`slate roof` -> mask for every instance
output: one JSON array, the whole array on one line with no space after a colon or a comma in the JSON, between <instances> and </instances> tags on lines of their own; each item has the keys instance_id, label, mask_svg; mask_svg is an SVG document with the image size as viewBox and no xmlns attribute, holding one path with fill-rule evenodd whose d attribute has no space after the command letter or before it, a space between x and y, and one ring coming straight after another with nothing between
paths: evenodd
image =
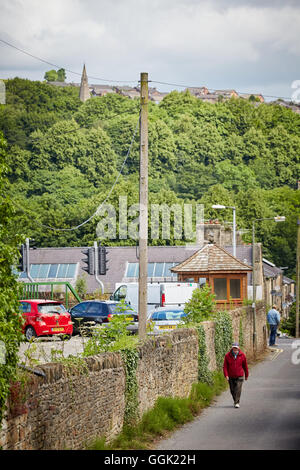
<instances>
[{"instance_id":1,"label":"slate roof","mask_svg":"<svg viewBox=\"0 0 300 470\"><path fill-rule=\"evenodd\" d=\"M296 282L294 280L289 278L285 276L283 276L283 283L286 284L292 284Z\"/></svg>"},{"instance_id":2,"label":"slate roof","mask_svg":"<svg viewBox=\"0 0 300 470\"><path fill-rule=\"evenodd\" d=\"M44 248L30 249L30 264L59 263L79 263L78 275L86 275L88 292L94 292L99 286L94 276L88 274L81 269L86 265L82 261L85 257L82 251L85 247L50 247ZM107 246L108 253L107 257L108 261L108 271L106 275L99 275L99 279L104 283L106 291L112 293L115 288L115 284L123 281L126 271L127 263L138 263L138 251L136 246ZM179 263L183 261L197 250L193 247L177 246L148 246L148 263L161 262L168 262Z\"/></svg>"},{"instance_id":3,"label":"slate roof","mask_svg":"<svg viewBox=\"0 0 300 470\"><path fill-rule=\"evenodd\" d=\"M249 272L252 268L231 255L231 254L224 249L214 244L207 244L179 265L171 269L172 272L203 272L201 273L208 272L214 273L219 272Z\"/></svg>"},{"instance_id":4,"label":"slate roof","mask_svg":"<svg viewBox=\"0 0 300 470\"><path fill-rule=\"evenodd\" d=\"M275 278L279 275L283 273L283 271L272 263L265 259L263 259L263 266L264 276L267 278Z\"/></svg>"}]
</instances>

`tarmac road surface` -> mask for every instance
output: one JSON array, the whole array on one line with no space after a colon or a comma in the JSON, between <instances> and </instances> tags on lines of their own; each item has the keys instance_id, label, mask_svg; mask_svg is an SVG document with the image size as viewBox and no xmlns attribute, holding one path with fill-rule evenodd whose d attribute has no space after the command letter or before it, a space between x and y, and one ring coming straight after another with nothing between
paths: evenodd
<instances>
[{"instance_id":1,"label":"tarmac road surface","mask_svg":"<svg viewBox=\"0 0 300 470\"><path fill-rule=\"evenodd\" d=\"M220 395L211 406L205 409L193 422L189 423L178 430L167 439L162 441L156 446L156 450L300 450L300 341L297 339L297 349L291 347L294 340L284 337L276 339L278 346L272 350L265 360L251 367L248 381L244 381L239 409L234 408L229 389Z\"/></svg>"}]
</instances>

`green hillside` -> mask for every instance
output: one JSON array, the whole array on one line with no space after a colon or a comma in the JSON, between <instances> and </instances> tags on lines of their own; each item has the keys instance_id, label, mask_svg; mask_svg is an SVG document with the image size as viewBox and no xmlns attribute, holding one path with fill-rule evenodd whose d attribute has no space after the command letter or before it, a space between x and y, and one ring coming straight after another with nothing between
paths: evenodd
<instances>
[{"instance_id":1,"label":"green hillside","mask_svg":"<svg viewBox=\"0 0 300 470\"><path fill-rule=\"evenodd\" d=\"M232 220L232 210L218 211L211 209L211 204L236 205L238 228L251 229L252 219L286 215L286 222L281 224L266 221L256 224L256 239L263 242L265 256L279 266L290 266L286 273L292 276L295 271L297 216L300 210L300 193L297 189L297 182L300 177L300 116L279 105L263 104L236 98L215 104L205 103L185 92L173 91L159 104L149 102L149 198L151 203L165 204L204 203L205 219ZM40 246L71 246L92 244L96 236L97 217L75 231L54 231L45 227L71 228L78 225L91 216L107 195L127 154L139 116L139 102L113 93L101 98L92 98L83 104L78 100L78 87L56 87L43 83L15 78L6 81L7 105L0 105L0 128L7 142L6 150L10 184L9 190L19 217L20 228ZM119 195L127 195L129 205L138 202L139 182L139 138L138 133L122 174L108 201L115 205L117 212ZM107 244L136 244L131 240L116 240L106 240ZM174 233L170 240L155 240L156 244L185 243L174 239ZM245 241L251 242L251 232L245 232Z\"/></svg>"}]
</instances>

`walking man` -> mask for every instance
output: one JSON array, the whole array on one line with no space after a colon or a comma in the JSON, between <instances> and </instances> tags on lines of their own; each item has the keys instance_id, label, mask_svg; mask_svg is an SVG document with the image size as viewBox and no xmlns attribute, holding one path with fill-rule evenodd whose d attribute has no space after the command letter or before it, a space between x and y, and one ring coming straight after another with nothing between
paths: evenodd
<instances>
[{"instance_id":1,"label":"walking man","mask_svg":"<svg viewBox=\"0 0 300 470\"><path fill-rule=\"evenodd\" d=\"M270 327L270 331L269 346L271 346L275 345L277 334L277 329L279 325L280 321L280 315L276 308L276 305L273 305L272 309L270 309L267 315L267 321Z\"/></svg>"},{"instance_id":2,"label":"walking man","mask_svg":"<svg viewBox=\"0 0 300 470\"><path fill-rule=\"evenodd\" d=\"M223 372L225 377L229 383L230 389L231 394L233 398L235 408L239 408L240 404L240 399L244 377L245 375L245 380L247 380L249 375L247 361L246 356L240 349L238 343L234 343L230 351L225 355L223 368Z\"/></svg>"}]
</instances>

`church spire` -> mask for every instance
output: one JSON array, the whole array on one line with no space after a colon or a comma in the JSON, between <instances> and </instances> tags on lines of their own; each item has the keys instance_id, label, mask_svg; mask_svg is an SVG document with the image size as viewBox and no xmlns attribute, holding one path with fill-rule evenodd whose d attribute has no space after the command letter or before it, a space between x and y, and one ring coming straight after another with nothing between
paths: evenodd
<instances>
[{"instance_id":1,"label":"church spire","mask_svg":"<svg viewBox=\"0 0 300 470\"><path fill-rule=\"evenodd\" d=\"M90 95L88 83L88 78L87 76L85 64L84 63L83 70L81 80L79 97L82 102L84 102L90 98Z\"/></svg>"}]
</instances>

